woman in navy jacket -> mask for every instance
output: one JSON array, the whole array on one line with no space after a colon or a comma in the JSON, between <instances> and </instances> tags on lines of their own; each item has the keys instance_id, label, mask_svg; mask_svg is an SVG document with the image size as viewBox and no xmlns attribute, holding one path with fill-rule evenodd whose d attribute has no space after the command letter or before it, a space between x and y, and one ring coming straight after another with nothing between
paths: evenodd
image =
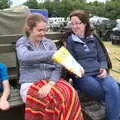
<instances>
[{"instance_id":1,"label":"woman in navy jacket","mask_svg":"<svg viewBox=\"0 0 120 120\"><path fill-rule=\"evenodd\" d=\"M102 47L100 42L97 37L93 34L92 33L90 27L88 16L88 12L87 11L79 10L75 10L70 13L71 27L72 32L68 35L67 43L67 47L70 52L74 57L83 67L85 71L85 74L80 78L76 77L78 76L72 75L74 84L76 88L77 88L81 91L89 94L90 95L97 97L101 100L104 100L106 109L106 119L109 120L120 120L120 88L118 83L108 74L109 68L112 66L108 62L108 57L106 57L106 50Z\"/></svg>"}]
</instances>

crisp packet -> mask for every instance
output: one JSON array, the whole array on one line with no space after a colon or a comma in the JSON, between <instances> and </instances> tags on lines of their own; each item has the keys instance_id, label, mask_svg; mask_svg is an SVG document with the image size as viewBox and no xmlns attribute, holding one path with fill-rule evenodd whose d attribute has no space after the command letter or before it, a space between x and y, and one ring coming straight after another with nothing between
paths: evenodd
<instances>
[{"instance_id":1,"label":"crisp packet","mask_svg":"<svg viewBox=\"0 0 120 120\"><path fill-rule=\"evenodd\" d=\"M56 51L52 58L54 61L62 65L69 71L75 74L79 77L83 77L82 76L84 73L84 69L83 68L73 57L65 47L61 47L58 51Z\"/></svg>"}]
</instances>

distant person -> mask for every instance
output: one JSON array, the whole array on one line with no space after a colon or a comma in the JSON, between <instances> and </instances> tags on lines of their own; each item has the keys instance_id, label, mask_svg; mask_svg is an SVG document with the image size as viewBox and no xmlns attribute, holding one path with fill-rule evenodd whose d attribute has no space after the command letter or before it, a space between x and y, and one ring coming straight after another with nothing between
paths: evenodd
<instances>
[{"instance_id":1,"label":"distant person","mask_svg":"<svg viewBox=\"0 0 120 120\"><path fill-rule=\"evenodd\" d=\"M1 63L0 64L0 110L5 110L9 109L10 106L8 100L7 101L10 91L9 81L7 80L9 80L7 68L5 64Z\"/></svg>"},{"instance_id":2,"label":"distant person","mask_svg":"<svg viewBox=\"0 0 120 120\"><path fill-rule=\"evenodd\" d=\"M71 27L71 32L69 32L67 42L67 47L70 53L73 55L77 62L81 64L85 71L85 74L80 78L74 75L72 75L73 83L74 81L74 86L79 90L90 95L97 97L105 102L106 113L106 117L105 120L120 120L120 88L119 83L116 82L112 76L110 76L108 72L111 67L110 59L109 58L107 53L105 49L101 43L98 39L98 37L91 32L91 28L90 28L88 12L83 10L75 10L70 13Z\"/></svg>"},{"instance_id":3,"label":"distant person","mask_svg":"<svg viewBox=\"0 0 120 120\"><path fill-rule=\"evenodd\" d=\"M83 120L79 98L76 91L75 90L71 85L61 78L61 66L57 64L52 61L52 57L56 50L56 46L53 41L45 37L45 36L47 29L47 22L45 18L39 14L32 14L27 17L25 24L24 30L26 34L17 41L16 45L17 55L19 60L20 70L20 79L19 81L21 86L20 91L21 96L23 100L26 104L25 113L25 120Z\"/></svg>"}]
</instances>

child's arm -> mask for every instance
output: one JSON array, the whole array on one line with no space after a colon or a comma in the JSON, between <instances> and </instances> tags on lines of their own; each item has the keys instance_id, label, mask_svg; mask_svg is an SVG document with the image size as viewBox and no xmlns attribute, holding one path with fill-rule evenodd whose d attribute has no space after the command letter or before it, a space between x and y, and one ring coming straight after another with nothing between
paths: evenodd
<instances>
[{"instance_id":1,"label":"child's arm","mask_svg":"<svg viewBox=\"0 0 120 120\"><path fill-rule=\"evenodd\" d=\"M1 73L1 77L3 86L3 90L2 95L0 99L0 108L1 110L5 110L9 108L10 105L9 104L7 100L10 92L9 78L8 74L7 67L5 64L0 64L1 71L0 75Z\"/></svg>"},{"instance_id":2,"label":"child's arm","mask_svg":"<svg viewBox=\"0 0 120 120\"><path fill-rule=\"evenodd\" d=\"M2 95L0 99L0 108L1 110L5 110L9 109L10 106L7 100L9 95L10 91L9 81L8 80L4 80L3 83L3 91Z\"/></svg>"}]
</instances>

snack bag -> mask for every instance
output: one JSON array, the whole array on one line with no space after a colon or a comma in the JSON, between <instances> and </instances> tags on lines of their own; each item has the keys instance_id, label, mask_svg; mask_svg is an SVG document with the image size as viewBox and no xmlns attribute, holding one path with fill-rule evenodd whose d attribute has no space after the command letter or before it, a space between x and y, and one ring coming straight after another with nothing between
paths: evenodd
<instances>
[{"instance_id":1,"label":"snack bag","mask_svg":"<svg viewBox=\"0 0 120 120\"><path fill-rule=\"evenodd\" d=\"M53 56L52 59L56 62L64 66L66 69L75 74L79 77L83 77L82 76L84 73L84 69L83 68L73 57L65 47L62 47L57 51L56 52Z\"/></svg>"}]
</instances>

